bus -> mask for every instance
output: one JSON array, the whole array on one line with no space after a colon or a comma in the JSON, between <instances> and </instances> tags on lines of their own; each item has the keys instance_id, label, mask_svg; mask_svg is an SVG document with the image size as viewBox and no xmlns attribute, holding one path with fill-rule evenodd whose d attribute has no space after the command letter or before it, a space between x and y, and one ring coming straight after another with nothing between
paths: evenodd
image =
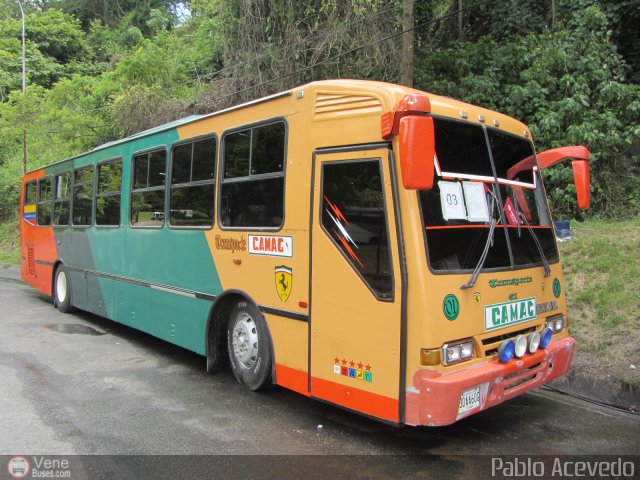
<instances>
[{"instance_id":1,"label":"bus","mask_svg":"<svg viewBox=\"0 0 640 480\"><path fill-rule=\"evenodd\" d=\"M97 147L91 151L24 174L20 207L22 279L48 296L62 313L80 309L140 330L204 356L208 373L230 368L238 381L253 391L274 384L315 399L394 425L437 426L450 424L519 395L568 372L575 344L567 329L568 318L562 268L540 170L564 160L571 160L579 207L589 207L589 150L580 146L559 148L536 154L530 130L523 123L490 110L394 84L354 80L319 81L207 115L192 116Z\"/></svg>"}]
</instances>

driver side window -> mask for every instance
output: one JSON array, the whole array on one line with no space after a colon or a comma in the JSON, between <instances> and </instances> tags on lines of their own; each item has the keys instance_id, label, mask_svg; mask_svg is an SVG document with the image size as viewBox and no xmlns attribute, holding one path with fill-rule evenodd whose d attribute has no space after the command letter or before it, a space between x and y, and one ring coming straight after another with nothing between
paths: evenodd
<instances>
[{"instance_id":1,"label":"driver side window","mask_svg":"<svg viewBox=\"0 0 640 480\"><path fill-rule=\"evenodd\" d=\"M377 297L382 300L391 300L393 295L393 279L386 211L380 159L369 159L364 161L334 162L324 164L322 172L322 191L323 197L321 222L326 233L333 241L336 246Z\"/></svg>"}]
</instances>

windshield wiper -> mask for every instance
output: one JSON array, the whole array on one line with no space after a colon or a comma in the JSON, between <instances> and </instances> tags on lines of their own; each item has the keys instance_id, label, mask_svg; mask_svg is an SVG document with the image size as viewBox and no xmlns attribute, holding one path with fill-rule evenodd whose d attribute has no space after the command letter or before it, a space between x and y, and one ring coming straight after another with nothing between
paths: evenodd
<instances>
[{"instance_id":1,"label":"windshield wiper","mask_svg":"<svg viewBox=\"0 0 640 480\"><path fill-rule=\"evenodd\" d=\"M527 229L531 234L535 244L537 248L543 263L544 273L545 271L544 277L549 277L551 274L551 270L547 259L540 243L537 236L531 227L525 216L520 212L518 212L520 217L528 228Z\"/></svg>"},{"instance_id":2,"label":"windshield wiper","mask_svg":"<svg viewBox=\"0 0 640 480\"><path fill-rule=\"evenodd\" d=\"M497 202L494 192L490 192L492 200L490 210L490 226L488 236L481 256L476 267L475 268L469 281L465 284L460 286L461 289L468 289L473 287L486 260L490 248L493 244L494 232L497 222L497 221L494 217L494 208Z\"/></svg>"}]
</instances>

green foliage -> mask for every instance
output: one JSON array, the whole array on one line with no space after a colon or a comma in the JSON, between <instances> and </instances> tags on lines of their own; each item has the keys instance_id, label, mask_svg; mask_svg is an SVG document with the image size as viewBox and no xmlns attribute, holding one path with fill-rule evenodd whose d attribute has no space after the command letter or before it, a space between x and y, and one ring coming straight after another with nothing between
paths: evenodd
<instances>
[{"instance_id":1,"label":"green foliage","mask_svg":"<svg viewBox=\"0 0 640 480\"><path fill-rule=\"evenodd\" d=\"M27 131L29 168L50 163L108 141L193 113L204 113L316 79L348 77L398 81L402 0L303 1L249 0L193 0L186 2L163 0L105 2L101 0L51 0L25 3L27 31L27 96L19 94L21 75L20 13L14 0L0 1L0 205L15 205L22 162L21 131ZM530 124L539 150L570 144L584 144L592 150L592 213L599 216L634 215L640 210L638 143L640 110L639 87L628 82L637 72L638 0L558 0L554 24L551 3L532 0L508 0L475 6L465 0L462 37L458 31L457 0L429 0L416 3L416 86L505 112ZM570 166L556 166L545 174L554 214L578 217ZM613 43L632 66L626 66ZM442 21L429 23L435 16L444 16ZM182 15L187 4L190 15Z\"/></svg>"},{"instance_id":2,"label":"green foliage","mask_svg":"<svg viewBox=\"0 0 640 480\"><path fill-rule=\"evenodd\" d=\"M177 8L185 2L180 1L164 0L146 0L142 2L135 0L106 1L102 0L51 0L52 5L76 17L87 28L94 20L99 20L105 25L116 27L126 18L129 25L135 27L146 36L155 32L154 28L148 24L148 20L154 16L154 11L162 11L162 16L168 18L169 27L177 21Z\"/></svg>"},{"instance_id":3,"label":"green foliage","mask_svg":"<svg viewBox=\"0 0 640 480\"><path fill-rule=\"evenodd\" d=\"M482 37L475 42L460 42L448 48L433 52L424 52L418 67L417 86L510 114L531 126L539 151L565 145L587 145L592 152L592 213L608 216L632 216L640 213L640 183L637 177L629 173L629 167L638 166L639 158L627 157L627 152L640 135L640 87L623 83L626 67L610 42L607 19L595 4L580 10L576 9L561 28L556 31L512 37L509 42L500 42L489 36ZM577 210L570 166L557 166L545 173L552 208L557 215L573 217L583 215Z\"/></svg>"},{"instance_id":4,"label":"green foliage","mask_svg":"<svg viewBox=\"0 0 640 480\"><path fill-rule=\"evenodd\" d=\"M637 336L637 322L640 309L640 262L637 253L640 236L640 221L636 219L620 222L598 220L571 224L573 239L559 244L564 267L570 318L574 320L571 325L571 331L580 344L583 353L601 355L605 352L610 361L627 368L631 358L638 357L636 343L628 340Z\"/></svg>"},{"instance_id":5,"label":"green foliage","mask_svg":"<svg viewBox=\"0 0 640 480\"><path fill-rule=\"evenodd\" d=\"M16 234L19 228L17 215L14 212L9 219L3 222L0 222L0 264L19 265L20 261L19 248L19 238Z\"/></svg>"}]
</instances>

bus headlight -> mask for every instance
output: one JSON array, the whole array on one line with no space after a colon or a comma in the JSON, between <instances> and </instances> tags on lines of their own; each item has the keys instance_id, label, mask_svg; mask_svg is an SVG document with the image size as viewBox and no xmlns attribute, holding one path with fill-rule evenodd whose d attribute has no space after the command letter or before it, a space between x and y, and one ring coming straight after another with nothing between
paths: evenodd
<instances>
[{"instance_id":1,"label":"bus headlight","mask_svg":"<svg viewBox=\"0 0 640 480\"><path fill-rule=\"evenodd\" d=\"M466 339L450 343L444 344L441 349L442 353L441 357L443 365L450 365L470 359L474 356L474 348L472 339Z\"/></svg>"},{"instance_id":2,"label":"bus headlight","mask_svg":"<svg viewBox=\"0 0 640 480\"><path fill-rule=\"evenodd\" d=\"M545 326L548 328L551 328L554 333L557 333L561 331L565 328L567 323L566 318L563 314L559 314L548 317L545 322Z\"/></svg>"}]
</instances>

